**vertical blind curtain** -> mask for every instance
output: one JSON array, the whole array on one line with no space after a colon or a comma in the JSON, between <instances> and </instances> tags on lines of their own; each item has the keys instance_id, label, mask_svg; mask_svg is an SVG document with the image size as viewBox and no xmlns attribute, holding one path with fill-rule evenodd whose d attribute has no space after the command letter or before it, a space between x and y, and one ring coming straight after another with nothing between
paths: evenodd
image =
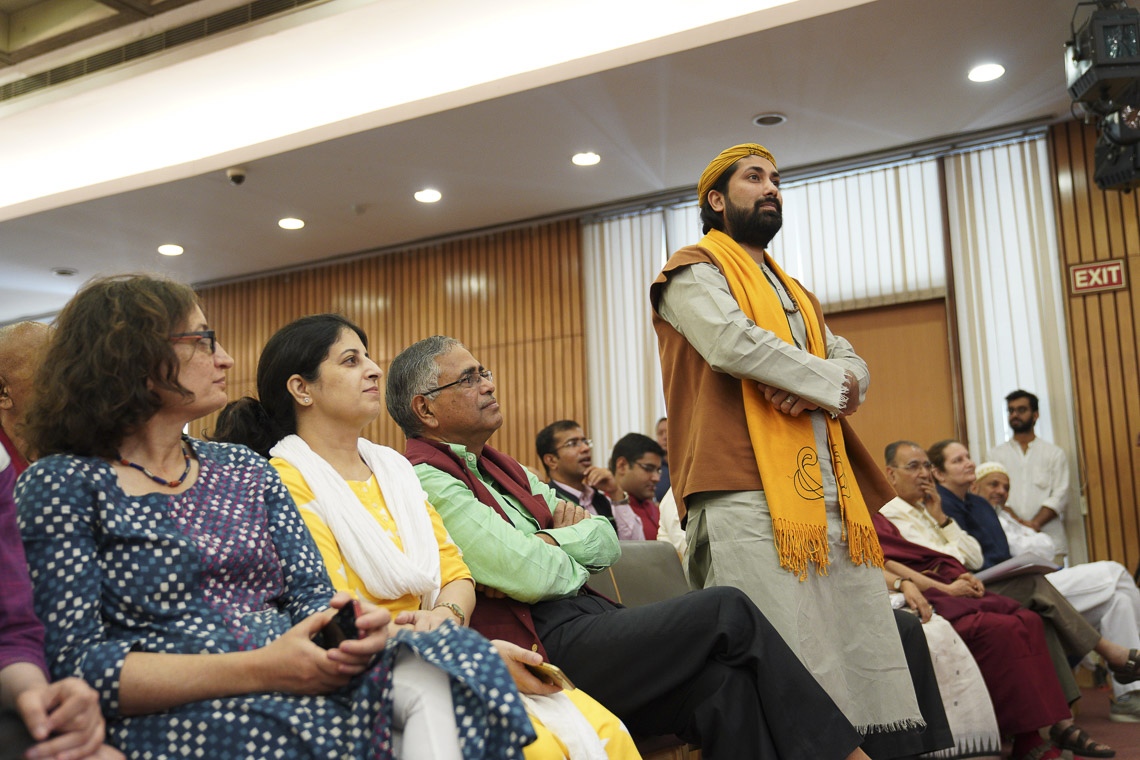
<instances>
[{"instance_id":1,"label":"vertical blind curtain","mask_svg":"<svg viewBox=\"0 0 1140 760\"><path fill-rule=\"evenodd\" d=\"M604 464L618 438L631 431L652 435L656 419L665 414L656 336L652 328L648 289L664 263L664 223L662 211L658 210L586 224L583 230L583 258L585 321L589 420L587 432L594 441L594 464Z\"/></svg>"},{"instance_id":2,"label":"vertical blind curtain","mask_svg":"<svg viewBox=\"0 0 1140 760\"><path fill-rule=\"evenodd\" d=\"M1071 483L1080 483L1075 465L1077 446L1062 288L1063 279L1058 251L1047 146L1043 136L1031 140L981 149L946 157L946 177L958 326L967 422L974 456L980 459L993 446L1010 438L1004 396L1018 387L1036 393L1042 400L1041 416L1035 432L1070 453ZM1086 548L1075 488L1066 519L1072 562L1085 561Z\"/></svg>"}]
</instances>

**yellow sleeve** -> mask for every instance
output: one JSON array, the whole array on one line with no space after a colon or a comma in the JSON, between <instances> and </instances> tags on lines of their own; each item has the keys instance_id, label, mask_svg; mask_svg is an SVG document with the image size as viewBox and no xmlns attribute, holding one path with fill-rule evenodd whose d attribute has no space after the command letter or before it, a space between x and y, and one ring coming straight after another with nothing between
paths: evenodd
<instances>
[{"instance_id":1,"label":"yellow sleeve","mask_svg":"<svg viewBox=\"0 0 1140 760\"><path fill-rule=\"evenodd\" d=\"M459 548L450 538L445 528L441 517L430 503L425 502L425 506L431 519L436 540L439 546L440 558L441 588L452 581L464 579L472 579L472 575L462 558L462 553Z\"/></svg>"},{"instance_id":2,"label":"yellow sleeve","mask_svg":"<svg viewBox=\"0 0 1140 760\"><path fill-rule=\"evenodd\" d=\"M319 550L335 590L349 592L356 596L356 591L348 577L347 568L337 542L331 530L317 515L313 510L306 506L316 499L309 486L297 469L283 459L273 458L270 463L278 472L298 508L303 519Z\"/></svg>"}]
</instances>

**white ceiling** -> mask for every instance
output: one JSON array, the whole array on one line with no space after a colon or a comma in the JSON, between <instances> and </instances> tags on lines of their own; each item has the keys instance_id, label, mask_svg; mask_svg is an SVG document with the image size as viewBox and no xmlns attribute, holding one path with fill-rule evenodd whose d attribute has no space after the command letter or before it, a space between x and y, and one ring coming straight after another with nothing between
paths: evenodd
<instances>
[{"instance_id":1,"label":"white ceiling","mask_svg":"<svg viewBox=\"0 0 1140 760\"><path fill-rule=\"evenodd\" d=\"M421 117L245 163L248 181L234 188L220 170L0 222L0 322L53 312L88 276L119 271L161 271L191 282L214 281L692 186L703 167L721 148L742 141L761 141L773 151L782 170L1035 119L1068 117L1062 53L1076 0L878 0L840 11L682 52ZM997 82L977 85L966 80L967 69L983 60L1000 62L1008 72ZM767 110L787 114L786 125L765 130L752 126L751 117ZM443 201L429 206L413 201L412 192L428 184L442 190ZM568 158L579 150L596 150L603 158L596 168L574 167ZM298 233L281 231L274 222L282 216L301 216L308 225ZM156 255L155 247L177 241L188 253L174 260ZM75 278L52 276L52 267L76 268Z\"/></svg>"}]
</instances>

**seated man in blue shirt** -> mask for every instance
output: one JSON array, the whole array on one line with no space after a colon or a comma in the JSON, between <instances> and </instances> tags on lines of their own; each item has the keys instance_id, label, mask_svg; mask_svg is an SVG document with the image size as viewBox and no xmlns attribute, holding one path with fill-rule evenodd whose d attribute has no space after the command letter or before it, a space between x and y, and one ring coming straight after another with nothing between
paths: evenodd
<instances>
[{"instance_id":1,"label":"seated man in blue shirt","mask_svg":"<svg viewBox=\"0 0 1140 760\"><path fill-rule=\"evenodd\" d=\"M634 609L624 609L584 588L590 572L611 565L621 554L611 523L563 500L510 457L485 444L504 422L491 374L455 339L438 336L415 343L394 359L387 376L387 408L408 438L407 452L426 491L471 570L480 592L470 625L491 638L503 638L540 652L640 734L676 734L700 745L706 758L867 758L859 746L863 740L753 604L737 589L717 588Z\"/></svg>"}]
</instances>

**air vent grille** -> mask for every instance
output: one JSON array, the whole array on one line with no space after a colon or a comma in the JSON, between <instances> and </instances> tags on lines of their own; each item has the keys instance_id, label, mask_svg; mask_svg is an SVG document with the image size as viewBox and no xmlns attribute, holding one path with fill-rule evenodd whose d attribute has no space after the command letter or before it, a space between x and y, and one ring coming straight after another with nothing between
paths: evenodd
<instances>
[{"instance_id":1,"label":"air vent grille","mask_svg":"<svg viewBox=\"0 0 1140 760\"><path fill-rule=\"evenodd\" d=\"M0 86L0 102L41 90L51 86L169 49L315 2L320 0L256 0L254 2L176 27L101 53L11 82Z\"/></svg>"}]
</instances>

